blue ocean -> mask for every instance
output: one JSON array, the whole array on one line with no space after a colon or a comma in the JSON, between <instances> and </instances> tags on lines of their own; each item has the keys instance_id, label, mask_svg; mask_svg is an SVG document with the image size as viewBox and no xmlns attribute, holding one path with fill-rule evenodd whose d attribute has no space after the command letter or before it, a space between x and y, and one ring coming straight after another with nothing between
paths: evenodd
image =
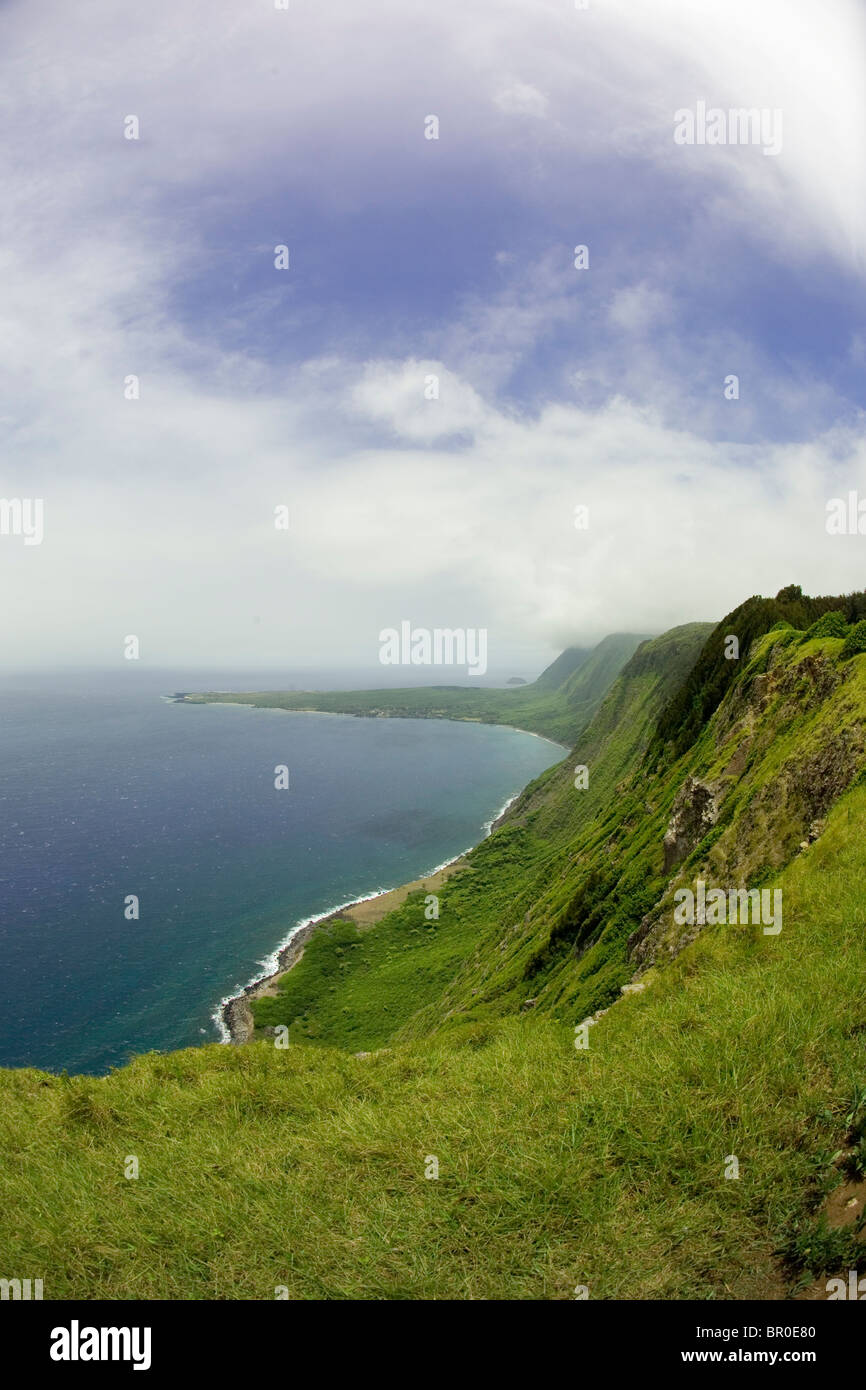
<instances>
[{"instance_id":1,"label":"blue ocean","mask_svg":"<svg viewBox=\"0 0 866 1390\"><path fill-rule=\"evenodd\" d=\"M422 720L382 720L262 710L230 705L192 706L166 701L175 690L291 688L291 679L284 673L143 672L139 669L110 674L3 675L0 695L0 1065L101 1074L142 1051L171 1049L217 1040L219 1003L255 977L295 924L330 908L421 876L479 840L493 817L526 783L564 755L558 745L508 728ZM289 768L289 790L274 788L276 766ZM133 895L139 899L139 920L126 920L125 902ZM353 687L352 673L326 684Z\"/></svg>"}]
</instances>

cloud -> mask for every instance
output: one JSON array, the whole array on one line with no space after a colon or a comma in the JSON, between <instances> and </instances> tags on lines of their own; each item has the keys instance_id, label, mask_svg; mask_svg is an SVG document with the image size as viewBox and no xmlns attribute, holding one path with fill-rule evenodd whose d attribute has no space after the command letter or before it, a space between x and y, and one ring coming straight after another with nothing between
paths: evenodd
<instances>
[{"instance_id":1,"label":"cloud","mask_svg":"<svg viewBox=\"0 0 866 1390\"><path fill-rule=\"evenodd\" d=\"M593 639L613 628L655 630L688 618L718 616L748 593L794 581L827 591L863 583L857 539L825 536L825 500L865 485L863 425L832 344L859 383L863 335L800 309L789 332L783 291L858 311L866 246L862 13L847 0L825 9L806 1L612 0L579 12L556 0L481 0L474 6L404 0L294 4L288 12L215 0L127 9L94 0L63 30L26 7L6 7L0 68L8 138L0 152L1 369L4 375L2 495L45 497L45 543L35 548L0 537L0 642L18 663L114 662L124 633L139 631L148 662L334 664L366 660L381 628L407 617L430 626L489 626L495 654ZM785 150L772 162L751 148L676 147L672 113L697 101L784 109ZM727 411L719 385L730 370L743 379L742 401ZM293 273L275 280L271 247L291 242ZM571 248L590 241L593 269L580 279ZM441 140L423 140L427 112L441 116ZM754 281L767 271L772 303L755 302ZM275 532L273 508L290 506L290 532ZM590 530L573 529L576 504L590 506ZM122 137L127 114L141 118L139 142ZM141 378L140 400L123 398L128 374Z\"/></svg>"},{"instance_id":2,"label":"cloud","mask_svg":"<svg viewBox=\"0 0 866 1390\"><path fill-rule=\"evenodd\" d=\"M372 421L385 424L403 439L431 443L447 436L473 434L484 422L484 413L480 398L472 387L439 362L411 360L400 364L375 363L366 365L360 381L350 391L350 405Z\"/></svg>"},{"instance_id":3,"label":"cloud","mask_svg":"<svg viewBox=\"0 0 866 1390\"><path fill-rule=\"evenodd\" d=\"M866 485L863 421L801 445L746 447L714 442L665 426L649 411L617 399L600 411L554 404L532 419L501 413L457 379L450 386L466 405L459 422L473 433L456 453L420 442L405 383L417 380L418 363L369 365L362 394L381 417L393 385L391 429L406 430L390 444L371 447L353 441L355 409L342 415L323 458L321 440L306 440L299 421L289 454L277 446L284 418L279 400L220 402L191 395L172 404L171 444L184 469L106 482L97 490L79 485L76 465L45 488L46 541L28 550L6 538L0 551L4 591L17 593L0 617L3 645L37 660L119 660L120 637L135 631L149 663L228 664L254 659L299 664L375 664L376 633L406 617L429 626L485 626L491 633L491 666L507 666L512 652L596 640L611 630L657 631L683 620L719 617L751 592L773 592L790 581L818 591L846 591L863 583L860 538L827 536L824 511L829 498ZM159 412L143 413L135 423L142 454L154 456L165 425ZM273 507L285 503L291 512L289 533L274 530ZM576 505L589 507L589 529L574 529ZM82 447L100 447L94 431Z\"/></svg>"},{"instance_id":4,"label":"cloud","mask_svg":"<svg viewBox=\"0 0 866 1390\"><path fill-rule=\"evenodd\" d=\"M546 96L530 84L517 81L497 93L494 98L495 105L506 114L526 115L537 118L544 118L548 112L549 103Z\"/></svg>"},{"instance_id":5,"label":"cloud","mask_svg":"<svg viewBox=\"0 0 866 1390\"><path fill-rule=\"evenodd\" d=\"M644 283L623 287L614 294L609 311L610 322L618 329L631 334L643 334L656 323L670 316L671 308L669 298L663 291L652 285Z\"/></svg>"}]
</instances>

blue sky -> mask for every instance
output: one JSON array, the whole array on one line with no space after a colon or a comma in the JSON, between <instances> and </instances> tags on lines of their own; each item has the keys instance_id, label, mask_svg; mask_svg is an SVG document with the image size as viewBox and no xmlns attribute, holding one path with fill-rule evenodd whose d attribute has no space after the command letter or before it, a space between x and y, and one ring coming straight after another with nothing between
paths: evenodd
<instances>
[{"instance_id":1,"label":"blue sky","mask_svg":"<svg viewBox=\"0 0 866 1390\"><path fill-rule=\"evenodd\" d=\"M112 664L127 632L139 632L150 664L374 665L380 630L407 618L421 625L489 628L492 667L537 670L566 642L588 643L613 630L658 631L677 622L720 616L750 594L797 581L817 593L863 587L865 538L826 536L826 501L866 484L866 177L863 10L852 0L817 7L808 0L595 0L582 12L565 0L292 1L284 13L268 2L154 3L143 13L92 0L75 10L10 3L0 9L4 121L0 272L4 276L0 496L45 498L45 540L37 548L0 536L0 574L17 599L0 614L0 637L20 664ZM698 104L782 113L784 138L776 156L753 144L680 147L673 139L676 112ZM273 508L290 506L291 532L274 535ZM574 532L575 504L590 505L590 529ZM127 374L140 376L140 400L123 399ZM573 268L574 245L590 247L589 270ZM274 269L276 245L290 246L290 270ZM139 140L122 135L128 114L140 120ZM739 400L724 398L728 374L739 376ZM423 397L431 373L441 381L438 401ZM439 139L424 139L429 115L439 118Z\"/></svg>"}]
</instances>

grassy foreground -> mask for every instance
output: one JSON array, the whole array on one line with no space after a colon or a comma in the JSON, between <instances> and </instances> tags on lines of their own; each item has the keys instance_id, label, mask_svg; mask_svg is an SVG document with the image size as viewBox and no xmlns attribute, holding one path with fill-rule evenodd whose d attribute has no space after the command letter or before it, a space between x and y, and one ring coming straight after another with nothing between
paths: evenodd
<instances>
[{"instance_id":1,"label":"grassy foreground","mask_svg":"<svg viewBox=\"0 0 866 1390\"><path fill-rule=\"evenodd\" d=\"M575 1050L572 1029L544 1015L470 1024L360 1059L338 1050L256 1043L238 1049L210 1046L165 1056L147 1055L104 1079L54 1077L29 1070L0 1072L0 1245L6 1270L45 1280L45 1298L272 1299L280 1286L293 1298L570 1298L585 1284L592 1299L777 1297L851 1257L855 1234L822 1231L817 1212L823 1194L840 1181L831 1161L849 1129L866 1070L866 864L866 789L858 784L835 804L820 840L780 875L786 906L783 934L768 939L758 927L710 927L639 994L623 998L591 1030L588 1051ZM739 1158L739 1180L723 1176L730 1155ZM425 1178L431 1155L439 1160L439 1179ZM140 1162L138 1178L123 1176L132 1155Z\"/></svg>"}]
</instances>

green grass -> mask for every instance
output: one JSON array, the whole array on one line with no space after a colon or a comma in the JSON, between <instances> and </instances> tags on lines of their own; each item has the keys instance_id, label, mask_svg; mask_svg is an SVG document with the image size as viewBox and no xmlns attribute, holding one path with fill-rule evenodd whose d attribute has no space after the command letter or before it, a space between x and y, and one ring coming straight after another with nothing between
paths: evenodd
<instances>
[{"instance_id":1,"label":"green grass","mask_svg":"<svg viewBox=\"0 0 866 1390\"><path fill-rule=\"evenodd\" d=\"M301 964L284 976L278 996L261 998L252 1005L257 1028L287 1024L292 1042L317 1040L348 1049L373 1049L386 1043L398 1027L417 1011L420 1001L439 997L471 948L463 922L452 911L441 923L424 919L425 893L416 893L386 918L380 928L359 932L352 921L341 921L320 930L306 944Z\"/></svg>"},{"instance_id":2,"label":"green grass","mask_svg":"<svg viewBox=\"0 0 866 1390\"><path fill-rule=\"evenodd\" d=\"M476 960L486 925L514 908L515 892L545 861L544 845L517 825L504 827L467 856L467 867L438 889L439 919L427 920L425 891L413 892L404 904L367 929L359 931L351 921L340 921L317 931L306 945L302 959L281 979L278 993L253 1002L254 1021L260 1030L282 1024L289 1027L292 1042L312 1041L357 1050L380 1047L427 1006L434 1010L462 969Z\"/></svg>"},{"instance_id":3,"label":"green grass","mask_svg":"<svg viewBox=\"0 0 866 1390\"><path fill-rule=\"evenodd\" d=\"M293 1298L571 1298L580 1283L596 1298L703 1299L781 1295L798 1273L781 1265L781 1251L800 1262L802 1279L819 1274L826 1243L792 1249L791 1229L813 1230L821 1196L839 1179L830 1161L843 1140L853 1096L866 1077L866 866L866 789L857 787L834 809L822 839L784 874L785 928L777 939L750 928L710 928L641 994L621 1001L591 1031L588 1051L574 1050L571 1029L546 1018L520 1017L399 1045L361 1061L337 1049L211 1046L166 1056L148 1055L103 1079L51 1077L30 1071L0 1073L2 1148L0 1236L7 1272L44 1278L46 1298L272 1298L282 1284ZM126 1156L139 1156L140 1178L124 1178ZM426 1156L439 1158L439 1180L424 1179ZM740 1180L724 1180L725 1160L739 1158Z\"/></svg>"}]
</instances>

